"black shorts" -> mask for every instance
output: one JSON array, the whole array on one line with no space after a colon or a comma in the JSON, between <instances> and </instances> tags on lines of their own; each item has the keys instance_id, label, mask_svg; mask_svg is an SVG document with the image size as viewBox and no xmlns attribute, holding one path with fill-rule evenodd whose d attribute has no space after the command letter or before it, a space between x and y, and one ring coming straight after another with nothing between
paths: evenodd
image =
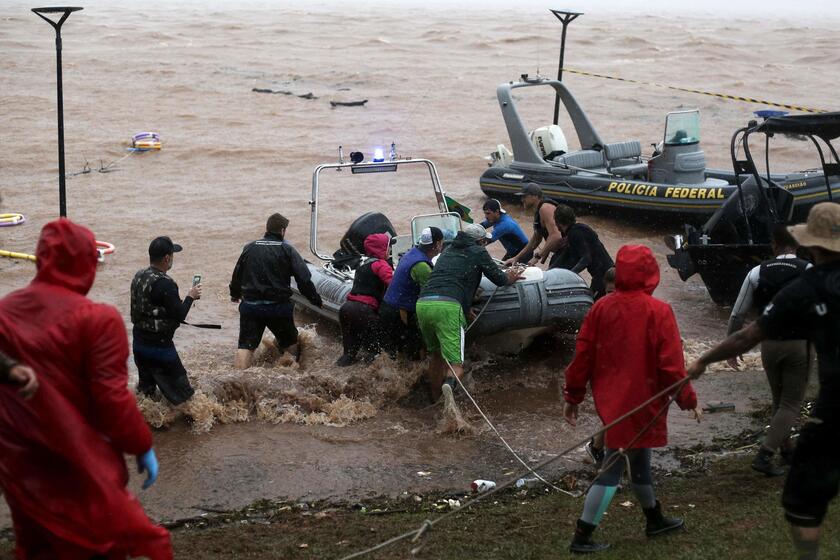
<instances>
[{"instance_id":1,"label":"black shorts","mask_svg":"<svg viewBox=\"0 0 840 560\"><path fill-rule=\"evenodd\" d=\"M148 396L153 395L157 387L167 400L176 405L181 404L193 396L194 390L190 383L185 369L174 346L168 347L155 347L138 344L135 340L133 347L134 361L138 369L139 379L137 391Z\"/></svg>"},{"instance_id":2,"label":"black shorts","mask_svg":"<svg viewBox=\"0 0 840 560\"><path fill-rule=\"evenodd\" d=\"M803 527L817 527L821 525L826 514L829 502L837 496L840 485L840 453L837 446L837 435L840 424L837 420L818 423L812 419L805 423L800 435L783 492L782 501L787 520L793 525Z\"/></svg>"},{"instance_id":3,"label":"black shorts","mask_svg":"<svg viewBox=\"0 0 840 560\"><path fill-rule=\"evenodd\" d=\"M282 303L258 304L242 302L239 307L240 315L240 329L238 343L238 349L254 350L259 346L266 328L270 330L275 337L278 348L282 350L297 342L298 332L294 322L294 303Z\"/></svg>"},{"instance_id":4,"label":"black shorts","mask_svg":"<svg viewBox=\"0 0 840 560\"><path fill-rule=\"evenodd\" d=\"M388 349L389 353L403 352L411 360L419 359L421 351L424 347L422 338L417 321L416 313L407 312L408 323L403 322L400 310L384 302L380 305L379 316L382 328L389 344Z\"/></svg>"}]
</instances>

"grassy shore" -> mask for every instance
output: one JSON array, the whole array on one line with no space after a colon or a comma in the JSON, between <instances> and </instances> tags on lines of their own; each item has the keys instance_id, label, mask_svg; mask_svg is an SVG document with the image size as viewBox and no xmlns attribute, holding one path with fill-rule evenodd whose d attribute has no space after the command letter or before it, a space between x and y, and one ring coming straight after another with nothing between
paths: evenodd
<instances>
[{"instance_id":1,"label":"grassy shore","mask_svg":"<svg viewBox=\"0 0 840 560\"><path fill-rule=\"evenodd\" d=\"M612 549L596 556L602 560L707 559L788 559L794 556L779 501L784 478L767 479L749 470L749 455L718 461L703 475L659 477L658 495L669 515L684 516L687 530L654 539L645 538L643 515L630 490L618 492L596 537L612 544ZM227 558L264 559L324 559L339 558L420 526L423 521L448 510L445 499L463 499L463 495L418 496L407 494L397 499L376 499L346 506L260 502L237 512L210 512L204 517L176 523L172 530L176 557L209 560ZM566 548L583 500L534 489L504 491L436 526L424 539L416 558L445 559L553 559L571 556ZM840 558L840 508L835 505L824 525L822 558ZM405 540L365 558L409 558L412 545ZM1 557L11 557L13 543L8 540L0 544Z\"/></svg>"}]
</instances>

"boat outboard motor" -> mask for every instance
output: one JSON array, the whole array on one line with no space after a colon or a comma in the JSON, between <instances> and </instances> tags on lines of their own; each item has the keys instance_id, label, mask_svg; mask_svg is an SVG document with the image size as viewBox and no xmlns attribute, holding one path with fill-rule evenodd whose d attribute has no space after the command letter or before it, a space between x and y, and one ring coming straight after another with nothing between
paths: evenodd
<instances>
[{"instance_id":1,"label":"boat outboard motor","mask_svg":"<svg viewBox=\"0 0 840 560\"><path fill-rule=\"evenodd\" d=\"M667 256L668 263L679 272L681 279L686 280L695 273L699 273L712 299L720 305L732 305L744 278L751 268L772 255L771 244L772 231L777 224L789 221L793 210L793 195L785 189L769 185L763 178L759 187L754 176L745 178L741 185L742 193L734 192L701 228L686 226L686 243L678 247L674 238L666 239L666 243L675 253Z\"/></svg>"},{"instance_id":2,"label":"boat outboard motor","mask_svg":"<svg viewBox=\"0 0 840 560\"><path fill-rule=\"evenodd\" d=\"M355 269L359 264L364 253L364 241L367 236L376 233L386 233L394 237L396 233L392 223L384 214L376 212L368 212L356 219L350 226L340 241L340 247L333 255L335 267Z\"/></svg>"},{"instance_id":3,"label":"boat outboard motor","mask_svg":"<svg viewBox=\"0 0 840 560\"><path fill-rule=\"evenodd\" d=\"M564 134L560 126L553 124L547 126L541 127L534 130L530 133L530 139L537 151L544 160L551 161L556 157L568 153L568 144Z\"/></svg>"}]
</instances>

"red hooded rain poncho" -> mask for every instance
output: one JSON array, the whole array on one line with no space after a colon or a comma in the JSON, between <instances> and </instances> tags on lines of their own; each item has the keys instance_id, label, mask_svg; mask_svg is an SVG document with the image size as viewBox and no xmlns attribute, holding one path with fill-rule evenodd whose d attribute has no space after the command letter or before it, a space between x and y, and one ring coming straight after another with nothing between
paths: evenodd
<instances>
[{"instance_id":1,"label":"red hooded rain poncho","mask_svg":"<svg viewBox=\"0 0 840 560\"><path fill-rule=\"evenodd\" d=\"M12 512L19 559L87 560L95 555L111 558L146 556L154 560L173 558L168 532L150 521L135 497L125 488L129 478L123 454L138 455L152 448L152 436L127 386L128 343L123 320L115 308L90 301L85 295L93 284L96 267L95 241L91 231L62 218L44 226L36 251L38 272L32 283L0 300L0 350L34 369L41 385L32 400L24 401L13 386L0 385L0 482Z\"/></svg>"},{"instance_id":2,"label":"red hooded rain poncho","mask_svg":"<svg viewBox=\"0 0 840 560\"><path fill-rule=\"evenodd\" d=\"M651 295L660 281L659 267L650 249L644 246L624 246L618 252L616 262L616 292L600 299L591 309L585 318L577 339L575 356L565 373L564 399L571 404L579 404L585 396L587 383L591 385L595 407L603 423L610 423L686 375L684 357L679 330L671 306ZM627 448L633 438L648 424L668 401L665 395L606 432L606 446L610 448ZM667 444L667 413L665 413L633 444L633 448L661 447ZM675 400L682 410L690 410L697 406L696 395L690 384L686 384Z\"/></svg>"}]
</instances>

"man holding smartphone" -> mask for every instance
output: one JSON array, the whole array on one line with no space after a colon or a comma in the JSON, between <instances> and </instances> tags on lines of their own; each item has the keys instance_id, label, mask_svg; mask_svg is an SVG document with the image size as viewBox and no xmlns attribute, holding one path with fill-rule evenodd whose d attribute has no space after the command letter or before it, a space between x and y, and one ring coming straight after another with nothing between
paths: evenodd
<instances>
[{"instance_id":1,"label":"man holding smartphone","mask_svg":"<svg viewBox=\"0 0 840 560\"><path fill-rule=\"evenodd\" d=\"M175 406L191 398L194 392L173 342L174 333L187 316L193 302L201 297L201 276L195 276L187 297L181 301L177 284L167 273L173 267L174 253L182 251L181 246L172 242L169 237L163 236L153 240L149 247L150 266L136 273L131 285L131 318L133 325L133 353L139 376L137 392L149 396L154 395L157 388Z\"/></svg>"}]
</instances>

